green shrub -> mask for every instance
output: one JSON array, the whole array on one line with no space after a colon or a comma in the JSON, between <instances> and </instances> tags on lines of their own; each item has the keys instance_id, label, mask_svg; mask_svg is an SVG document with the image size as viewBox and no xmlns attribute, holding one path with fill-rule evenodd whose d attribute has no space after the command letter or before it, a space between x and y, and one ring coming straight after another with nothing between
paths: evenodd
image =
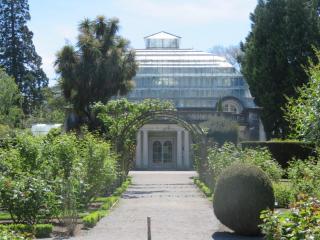
<instances>
[{"instance_id":1,"label":"green shrub","mask_svg":"<svg viewBox=\"0 0 320 240\"><path fill-rule=\"evenodd\" d=\"M48 238L52 232L53 228L52 224L39 224L35 225L17 224L10 224L8 225L2 225L0 228L0 232L5 231L9 232L13 232L21 236L25 236L23 237L30 236L28 237L34 236L37 238ZM3 239L1 238L0 238L1 240Z\"/></svg>"},{"instance_id":2,"label":"green shrub","mask_svg":"<svg viewBox=\"0 0 320 240\"><path fill-rule=\"evenodd\" d=\"M82 200L82 205L87 206L92 199L100 194L104 193L106 187L111 186L115 181L117 177L117 173L116 169L117 163L116 164L117 157L111 150L111 145L104 141L98 139L91 134L87 132L85 136L81 142L81 149L80 154L85 166L85 173L84 180L86 184L85 192L84 192Z\"/></svg>"},{"instance_id":3,"label":"green shrub","mask_svg":"<svg viewBox=\"0 0 320 240\"><path fill-rule=\"evenodd\" d=\"M7 229L1 229L0 227L0 240L31 240L31 238L27 237L13 231L11 231Z\"/></svg>"},{"instance_id":4,"label":"green shrub","mask_svg":"<svg viewBox=\"0 0 320 240\"><path fill-rule=\"evenodd\" d=\"M302 239L309 240L315 240L320 239L320 201L314 198L308 198L304 196L301 200L296 203L290 211L282 212L275 212L268 210L262 212L261 217L263 222L260 226L261 228L266 240L276 240L287 239L298 240Z\"/></svg>"},{"instance_id":5,"label":"green shrub","mask_svg":"<svg viewBox=\"0 0 320 240\"><path fill-rule=\"evenodd\" d=\"M92 213L91 213L88 215L82 218L82 221L84 225L86 228L90 228L94 227L101 218L106 215L106 212L102 211L96 211Z\"/></svg>"},{"instance_id":6,"label":"green shrub","mask_svg":"<svg viewBox=\"0 0 320 240\"><path fill-rule=\"evenodd\" d=\"M117 188L113 194L113 196L120 196L126 191L128 187L131 183L131 178L127 178L126 181L123 182L121 186Z\"/></svg>"},{"instance_id":7,"label":"green shrub","mask_svg":"<svg viewBox=\"0 0 320 240\"><path fill-rule=\"evenodd\" d=\"M208 160L209 168L212 174L213 180L214 185L221 172L226 168L235 162L239 162L251 164L256 166L263 170L273 181L279 181L282 175L283 175L283 171L278 163L273 159L271 155L267 149L260 148L254 149L245 149L243 150L231 143L226 143L221 147L213 147L208 150Z\"/></svg>"},{"instance_id":8,"label":"green shrub","mask_svg":"<svg viewBox=\"0 0 320 240\"><path fill-rule=\"evenodd\" d=\"M47 182L41 179L28 175L23 176L21 175L15 178L14 180L10 178L0 177L0 203L10 214L14 223L24 223L32 225L38 222L38 220L44 217L50 216L49 207L47 209L45 206L50 203L50 200L53 194L50 187Z\"/></svg>"},{"instance_id":9,"label":"green shrub","mask_svg":"<svg viewBox=\"0 0 320 240\"><path fill-rule=\"evenodd\" d=\"M239 143L238 142L239 134L239 126L237 122L227 118L227 114L223 116L218 116L210 117L207 121L202 123L200 127L207 129L207 136L221 146L222 145L226 142L231 142L235 144Z\"/></svg>"},{"instance_id":10,"label":"green shrub","mask_svg":"<svg viewBox=\"0 0 320 240\"><path fill-rule=\"evenodd\" d=\"M110 196L112 197L108 197L104 202L100 208L100 209L105 210L109 210L119 199L119 197L115 196Z\"/></svg>"},{"instance_id":11,"label":"green shrub","mask_svg":"<svg viewBox=\"0 0 320 240\"><path fill-rule=\"evenodd\" d=\"M278 141L256 142L242 142L241 145L243 149L250 148L264 148L268 149L274 159L280 164L282 168L287 168L288 166L289 161L293 159L300 159L304 160L308 158L310 156L315 156L315 147L314 145L309 143L301 142L287 140L285 141Z\"/></svg>"},{"instance_id":12,"label":"green shrub","mask_svg":"<svg viewBox=\"0 0 320 240\"><path fill-rule=\"evenodd\" d=\"M33 234L34 230L33 226L32 225L22 224L12 224L4 226L9 230L19 233L24 234L28 233L29 234Z\"/></svg>"},{"instance_id":13,"label":"green shrub","mask_svg":"<svg viewBox=\"0 0 320 240\"><path fill-rule=\"evenodd\" d=\"M275 200L273 191L272 184L268 177L262 170L255 166L246 164L238 164L240 163L232 165L223 171L218 180L215 188L213 204L215 215L222 223L239 234L244 235L256 235L260 233L259 224L261 224L260 215L260 211L267 209L273 209Z\"/></svg>"},{"instance_id":14,"label":"green shrub","mask_svg":"<svg viewBox=\"0 0 320 240\"><path fill-rule=\"evenodd\" d=\"M38 224L34 226L35 230L35 237L38 238L49 238L53 230L53 225L51 224Z\"/></svg>"},{"instance_id":15,"label":"green shrub","mask_svg":"<svg viewBox=\"0 0 320 240\"><path fill-rule=\"evenodd\" d=\"M292 187L296 197L301 193L320 198L320 161L314 158L310 158L304 161L300 160L291 161L287 170L289 179L292 185Z\"/></svg>"},{"instance_id":16,"label":"green shrub","mask_svg":"<svg viewBox=\"0 0 320 240\"><path fill-rule=\"evenodd\" d=\"M73 133L63 134L53 132L46 137L37 137L27 134L20 134L12 141L8 141L4 147L0 149L0 204L9 215L15 223L25 223L31 225L41 222L52 217L68 221L70 226L75 226L79 211L84 209L93 198L103 195L114 188L116 182L119 175L118 157L113 151L109 143L88 132L83 131L81 137ZM117 194L121 195L126 188L128 183L126 181L125 185L118 189Z\"/></svg>"},{"instance_id":17,"label":"green shrub","mask_svg":"<svg viewBox=\"0 0 320 240\"><path fill-rule=\"evenodd\" d=\"M196 178L195 177L194 182L199 188L207 197L211 198L213 193L211 189L198 179Z\"/></svg>"},{"instance_id":18,"label":"green shrub","mask_svg":"<svg viewBox=\"0 0 320 240\"><path fill-rule=\"evenodd\" d=\"M281 208L288 208L290 204L292 204L293 203L295 199L293 190L291 184L286 182L281 182L277 183L273 183L273 187L276 201L276 207Z\"/></svg>"}]
</instances>

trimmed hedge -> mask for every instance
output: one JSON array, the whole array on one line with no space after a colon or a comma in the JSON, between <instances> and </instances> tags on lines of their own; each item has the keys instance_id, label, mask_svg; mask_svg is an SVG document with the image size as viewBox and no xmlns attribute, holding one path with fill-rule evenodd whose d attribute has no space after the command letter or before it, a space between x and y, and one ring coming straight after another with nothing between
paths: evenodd
<instances>
[{"instance_id":1,"label":"trimmed hedge","mask_svg":"<svg viewBox=\"0 0 320 240\"><path fill-rule=\"evenodd\" d=\"M107 212L105 211L97 211L93 212L86 216L82 218L83 223L86 228L90 228L94 227L101 218L105 216Z\"/></svg>"},{"instance_id":2,"label":"trimmed hedge","mask_svg":"<svg viewBox=\"0 0 320 240\"><path fill-rule=\"evenodd\" d=\"M108 197L104 202L100 208L100 209L105 210L109 210L119 199L119 197L117 196L110 196L112 197Z\"/></svg>"},{"instance_id":3,"label":"trimmed hedge","mask_svg":"<svg viewBox=\"0 0 320 240\"><path fill-rule=\"evenodd\" d=\"M102 202L103 203L99 209L99 210L93 212L83 217L82 220L84 227L88 228L92 228L97 224L100 219L107 215L109 208L110 210L113 206L119 199L123 192L125 192L128 187L131 183L131 179L129 176L122 184L121 186L116 189L112 196L108 197L103 197L97 198L98 202Z\"/></svg>"},{"instance_id":4,"label":"trimmed hedge","mask_svg":"<svg viewBox=\"0 0 320 240\"><path fill-rule=\"evenodd\" d=\"M194 182L198 187L206 196L207 197L212 199L213 194L212 190L201 181L197 178L194 178Z\"/></svg>"},{"instance_id":5,"label":"trimmed hedge","mask_svg":"<svg viewBox=\"0 0 320 240\"><path fill-rule=\"evenodd\" d=\"M53 225L51 224L39 224L35 225L35 237L38 238L49 238L53 230Z\"/></svg>"},{"instance_id":6,"label":"trimmed hedge","mask_svg":"<svg viewBox=\"0 0 320 240\"><path fill-rule=\"evenodd\" d=\"M275 200L272 184L266 173L265 173L259 168L253 165L239 163L235 163L224 170L219 177L215 187L213 205L214 213L221 223L233 230L236 234L252 236L260 234L259 224L261 224L260 215L260 211L267 209L273 209Z\"/></svg>"},{"instance_id":7,"label":"trimmed hedge","mask_svg":"<svg viewBox=\"0 0 320 240\"><path fill-rule=\"evenodd\" d=\"M241 142L241 145L242 149L249 148L260 148L264 147L268 149L277 162L281 165L282 168L287 168L288 166L288 162L292 160L293 158L298 159L304 160L308 158L310 156L315 156L315 147L313 144L309 143L302 142L284 141L271 141L263 142L253 141L249 141L247 142Z\"/></svg>"}]
</instances>

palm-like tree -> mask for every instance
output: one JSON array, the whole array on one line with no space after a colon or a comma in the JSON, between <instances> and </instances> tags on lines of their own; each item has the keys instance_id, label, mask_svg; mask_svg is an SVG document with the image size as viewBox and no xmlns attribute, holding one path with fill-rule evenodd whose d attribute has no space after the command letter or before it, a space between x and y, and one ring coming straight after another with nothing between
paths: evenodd
<instances>
[{"instance_id":1,"label":"palm-like tree","mask_svg":"<svg viewBox=\"0 0 320 240\"><path fill-rule=\"evenodd\" d=\"M117 34L119 27L119 23L118 19L107 19L103 16L99 16L93 21L86 19L80 23L78 41L76 48L70 45L65 45L57 55L57 59L55 63L57 73L61 74L61 79L60 83L65 97L72 105L75 112L81 117L85 116L87 120L91 120L91 112L90 107L93 103L98 102L106 103L112 96L124 95L128 93L132 87L132 79L136 73L137 65L135 61L135 56L133 51L129 49L129 42Z\"/></svg>"}]
</instances>

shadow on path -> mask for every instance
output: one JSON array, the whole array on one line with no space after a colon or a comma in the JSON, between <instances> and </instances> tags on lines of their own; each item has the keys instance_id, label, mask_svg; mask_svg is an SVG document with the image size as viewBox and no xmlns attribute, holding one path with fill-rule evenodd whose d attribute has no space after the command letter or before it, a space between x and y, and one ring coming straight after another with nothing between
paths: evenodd
<instances>
[{"instance_id":1,"label":"shadow on path","mask_svg":"<svg viewBox=\"0 0 320 240\"><path fill-rule=\"evenodd\" d=\"M226 232L217 232L213 234L212 237L213 240L263 240L263 238L262 236L258 237L257 236L253 237L245 236L240 236L232 233Z\"/></svg>"}]
</instances>

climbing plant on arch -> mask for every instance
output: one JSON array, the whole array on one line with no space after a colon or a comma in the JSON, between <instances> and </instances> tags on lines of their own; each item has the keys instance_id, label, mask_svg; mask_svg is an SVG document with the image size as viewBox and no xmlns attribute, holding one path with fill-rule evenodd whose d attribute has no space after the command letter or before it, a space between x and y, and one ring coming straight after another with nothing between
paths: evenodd
<instances>
[{"instance_id":1,"label":"climbing plant on arch","mask_svg":"<svg viewBox=\"0 0 320 240\"><path fill-rule=\"evenodd\" d=\"M121 167L124 174L127 174L132 164L132 159L134 158L136 141L136 133L145 124L153 120L166 120L177 124L189 131L191 135L193 142L199 146L198 153L197 155L200 155L200 159L206 159L206 135L198 125L190 123L184 119L184 116L176 110L171 102L152 99L147 99L141 102L137 103L130 102L125 99L121 99L117 100L111 101L105 105L98 103L93 107L97 117L102 123L102 132L105 138L111 141L119 154L121 155Z\"/></svg>"}]
</instances>

